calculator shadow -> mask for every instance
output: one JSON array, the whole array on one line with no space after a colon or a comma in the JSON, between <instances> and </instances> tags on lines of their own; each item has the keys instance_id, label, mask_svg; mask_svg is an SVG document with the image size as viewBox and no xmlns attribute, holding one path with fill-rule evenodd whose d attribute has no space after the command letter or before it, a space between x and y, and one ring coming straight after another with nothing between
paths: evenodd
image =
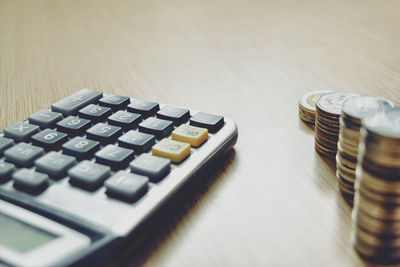
<instances>
[{"instance_id":1,"label":"calculator shadow","mask_svg":"<svg viewBox=\"0 0 400 267\"><path fill-rule=\"evenodd\" d=\"M109 266L140 266L146 263L146 260L153 254L157 252L180 227L192 212L196 212L196 207L202 199L209 195L219 182L227 178L226 171L234 165L236 152L232 149L204 168L205 170L190 184L165 208L161 208L167 211L161 214L156 214L143 228L139 236L133 238L131 245L122 248L123 253L113 260Z\"/></svg>"}]
</instances>

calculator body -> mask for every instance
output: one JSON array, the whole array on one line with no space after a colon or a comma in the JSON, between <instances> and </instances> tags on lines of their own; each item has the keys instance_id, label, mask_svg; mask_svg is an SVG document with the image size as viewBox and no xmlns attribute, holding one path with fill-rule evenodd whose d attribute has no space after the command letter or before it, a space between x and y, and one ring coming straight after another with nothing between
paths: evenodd
<instances>
[{"instance_id":1,"label":"calculator body","mask_svg":"<svg viewBox=\"0 0 400 267\"><path fill-rule=\"evenodd\" d=\"M181 163L172 165L171 170L165 178L155 183L150 183L148 191L135 202L127 202L107 196L104 186L94 191L88 191L71 185L67 177L51 182L50 187L36 196L19 190L14 187L13 180L0 184L0 227L8 227L17 237L20 232L22 242L29 247L22 248L8 240L5 245L0 242L0 262L7 265L44 266L91 264L100 264L110 260L120 253L119 248L127 245L125 241L132 240L132 236L140 235L147 224L156 218L155 215L163 211L173 199L193 181L202 177L201 172L205 170L207 166L234 146L238 136L237 126L232 120L224 118L224 126L215 133L210 133L208 140L198 148L193 148L189 157ZM23 242L24 238L32 239ZM160 109L165 105L160 104ZM190 110L191 114L197 113Z\"/></svg>"}]
</instances>

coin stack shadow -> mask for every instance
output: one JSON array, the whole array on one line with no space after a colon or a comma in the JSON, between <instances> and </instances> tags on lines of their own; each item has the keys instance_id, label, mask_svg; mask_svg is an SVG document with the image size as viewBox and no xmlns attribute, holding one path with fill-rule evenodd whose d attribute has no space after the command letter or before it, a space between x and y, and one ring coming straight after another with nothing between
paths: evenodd
<instances>
[{"instance_id":1,"label":"coin stack shadow","mask_svg":"<svg viewBox=\"0 0 400 267\"><path fill-rule=\"evenodd\" d=\"M335 93L328 94L321 96L318 100L316 104L315 131L315 150L322 156L326 158L331 160L335 160L337 151L337 144L339 136L339 120L342 108L345 101L355 94L343 93L339 93L335 92Z\"/></svg>"},{"instance_id":2,"label":"coin stack shadow","mask_svg":"<svg viewBox=\"0 0 400 267\"><path fill-rule=\"evenodd\" d=\"M360 255L371 261L378 263L400 263L400 108L393 108L392 110L381 112L362 120L361 137L359 149L358 165L356 169L355 196L354 201L352 233L352 239L353 245Z\"/></svg>"},{"instance_id":3,"label":"coin stack shadow","mask_svg":"<svg viewBox=\"0 0 400 267\"><path fill-rule=\"evenodd\" d=\"M354 184L356 177L356 170L359 144L361 123L362 118L371 114L373 114L382 110L392 108L392 104L385 100L380 98L367 96L353 96L344 103L339 121L340 128L337 155L336 156L336 164L337 170L336 174L339 184L339 189L348 202L352 205L354 196Z\"/></svg>"}]
</instances>

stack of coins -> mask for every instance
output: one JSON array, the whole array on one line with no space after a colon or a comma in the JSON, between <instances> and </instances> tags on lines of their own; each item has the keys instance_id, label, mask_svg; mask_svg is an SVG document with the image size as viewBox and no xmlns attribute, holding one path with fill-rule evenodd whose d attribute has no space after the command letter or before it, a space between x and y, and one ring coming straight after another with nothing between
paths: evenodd
<instances>
[{"instance_id":1,"label":"stack of coins","mask_svg":"<svg viewBox=\"0 0 400 267\"><path fill-rule=\"evenodd\" d=\"M355 94L347 93L339 93L335 92L321 96L317 101L316 106L315 134L315 148L318 153L322 156L329 159L335 160L337 149L337 145L339 133L339 120L343 105L346 100L353 96L357 96Z\"/></svg>"},{"instance_id":2,"label":"stack of coins","mask_svg":"<svg viewBox=\"0 0 400 267\"><path fill-rule=\"evenodd\" d=\"M362 120L361 137L359 148L358 164L356 169L355 198L354 202L352 238L353 245L359 254L372 261L379 263L400 263L400 107L388 109L366 117Z\"/></svg>"},{"instance_id":3,"label":"stack of coins","mask_svg":"<svg viewBox=\"0 0 400 267\"><path fill-rule=\"evenodd\" d=\"M387 101L376 97L362 96L355 96L350 98L344 103L340 119L340 127L337 156L336 154L337 177L339 181L339 189L344 197L351 203L353 202L354 192L354 184L356 176L356 169L359 143L361 123L363 117L379 112L383 110L392 108L392 104Z\"/></svg>"},{"instance_id":4,"label":"stack of coins","mask_svg":"<svg viewBox=\"0 0 400 267\"><path fill-rule=\"evenodd\" d=\"M334 91L330 91L326 90L327 91L315 91L308 93L299 99L299 112L300 118L303 122L311 124L314 124L315 120L316 108L316 102L320 96L325 95L329 93L332 93Z\"/></svg>"}]
</instances>

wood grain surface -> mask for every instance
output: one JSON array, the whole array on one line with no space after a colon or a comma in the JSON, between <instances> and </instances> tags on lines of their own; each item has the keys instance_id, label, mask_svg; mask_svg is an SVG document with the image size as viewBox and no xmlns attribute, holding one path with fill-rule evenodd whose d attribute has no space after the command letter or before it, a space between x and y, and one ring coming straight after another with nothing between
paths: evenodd
<instances>
[{"instance_id":1,"label":"wood grain surface","mask_svg":"<svg viewBox=\"0 0 400 267\"><path fill-rule=\"evenodd\" d=\"M400 2L396 0L296 0L263 1L259 0L147 0L137 1L115 0L70 1L42 0L0 0L0 129L20 120L81 88L91 88L123 95L135 96L213 113L219 113L236 121L239 128L239 139L235 149L213 167L202 185L188 195L149 235L138 249L122 253L119 264L130 265L142 264L150 266L361 266L365 264L353 250L350 242L351 224L351 209L339 195L333 166L318 157L313 147L313 131L298 119L298 98L312 90L330 89L384 97L400 104Z\"/></svg>"}]
</instances>

